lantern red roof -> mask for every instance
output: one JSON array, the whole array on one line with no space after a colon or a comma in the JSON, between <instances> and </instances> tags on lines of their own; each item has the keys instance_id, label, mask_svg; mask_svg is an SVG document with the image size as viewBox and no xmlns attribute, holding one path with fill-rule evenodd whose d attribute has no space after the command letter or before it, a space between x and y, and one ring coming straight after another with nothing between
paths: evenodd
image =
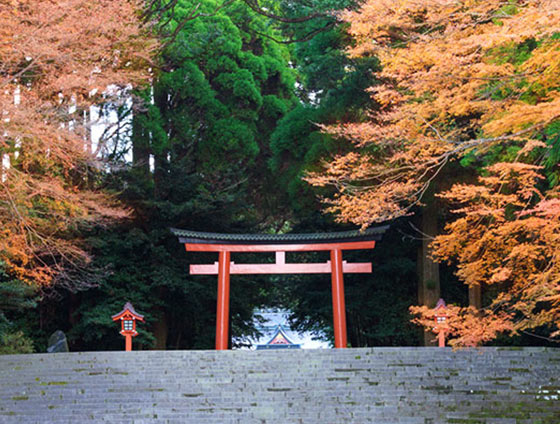
<instances>
[{"instance_id":1,"label":"lantern red roof","mask_svg":"<svg viewBox=\"0 0 560 424\"><path fill-rule=\"evenodd\" d=\"M440 298L437 303L435 309L446 309L447 307L445 301L441 298Z\"/></svg>"},{"instance_id":2,"label":"lantern red roof","mask_svg":"<svg viewBox=\"0 0 560 424\"><path fill-rule=\"evenodd\" d=\"M124 306L123 310L116 314L112 316L112 320L115 321L121 319L124 315L129 314L133 317L132 318L140 321L144 321L144 316L136 312L134 308L130 302L127 302Z\"/></svg>"}]
</instances>

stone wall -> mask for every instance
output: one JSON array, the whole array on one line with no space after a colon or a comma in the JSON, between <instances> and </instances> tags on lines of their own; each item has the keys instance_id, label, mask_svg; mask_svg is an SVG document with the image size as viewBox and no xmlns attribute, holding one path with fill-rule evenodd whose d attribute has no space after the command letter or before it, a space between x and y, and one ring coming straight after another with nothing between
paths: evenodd
<instances>
[{"instance_id":1,"label":"stone wall","mask_svg":"<svg viewBox=\"0 0 560 424\"><path fill-rule=\"evenodd\" d=\"M447 348L363 348L340 350L232 351L151 351L67 353L0 356L0 423L67 423L90 422L127 423L356 423L482 423L497 424L520 423L560 423L560 349L532 348L517 349L497 348L453 351Z\"/></svg>"}]
</instances>

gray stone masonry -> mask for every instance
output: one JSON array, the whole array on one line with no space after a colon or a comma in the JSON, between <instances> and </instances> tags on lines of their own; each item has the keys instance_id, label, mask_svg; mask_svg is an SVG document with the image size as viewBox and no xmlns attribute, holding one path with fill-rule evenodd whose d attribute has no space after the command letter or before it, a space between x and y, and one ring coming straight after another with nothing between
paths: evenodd
<instances>
[{"instance_id":1,"label":"gray stone masonry","mask_svg":"<svg viewBox=\"0 0 560 424\"><path fill-rule=\"evenodd\" d=\"M338 350L215 351L153 351L65 353L0 356L0 423L123 423L150 424L155 423L276 424L317 423L436 424L441 423L486 424L560 424L560 349L542 348L488 348L453 351L448 348L361 348Z\"/></svg>"}]
</instances>

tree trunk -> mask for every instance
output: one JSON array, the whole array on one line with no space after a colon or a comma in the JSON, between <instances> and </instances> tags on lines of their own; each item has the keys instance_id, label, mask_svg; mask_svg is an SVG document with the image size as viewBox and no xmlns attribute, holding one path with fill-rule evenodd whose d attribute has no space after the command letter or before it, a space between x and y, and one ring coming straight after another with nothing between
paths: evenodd
<instances>
[{"instance_id":1,"label":"tree trunk","mask_svg":"<svg viewBox=\"0 0 560 424\"><path fill-rule=\"evenodd\" d=\"M132 134L132 155L133 165L136 172L148 179L150 174L149 162L150 154L150 143L148 131L144 127L141 121L142 115L145 114L143 102L139 97L133 95L133 111Z\"/></svg>"},{"instance_id":2,"label":"tree trunk","mask_svg":"<svg viewBox=\"0 0 560 424\"><path fill-rule=\"evenodd\" d=\"M469 306L471 306L475 308L476 309L481 309L482 307L482 297L481 288L480 284L475 286L469 287L468 291L469 301Z\"/></svg>"},{"instance_id":3,"label":"tree trunk","mask_svg":"<svg viewBox=\"0 0 560 424\"><path fill-rule=\"evenodd\" d=\"M164 151L158 154L154 154L154 170L153 174L154 188L154 198L159 200L165 198L167 194L166 191L166 184L167 182L165 178L168 166L168 162L167 158L168 150L164 149L162 150Z\"/></svg>"},{"instance_id":4,"label":"tree trunk","mask_svg":"<svg viewBox=\"0 0 560 424\"><path fill-rule=\"evenodd\" d=\"M437 203L433 197L427 201L427 205L422 212L421 219L422 243L418 253L418 274L419 278L418 289L418 299L420 304L433 308L436 304L441 295L440 288L439 264L432 259L432 250L430 247L433 237L437 235L438 231L438 212ZM424 345L435 345L436 342L434 333L429 332L424 332Z\"/></svg>"},{"instance_id":5,"label":"tree trunk","mask_svg":"<svg viewBox=\"0 0 560 424\"><path fill-rule=\"evenodd\" d=\"M166 313L162 311L159 316L159 318L156 322L154 328L154 336L156 340L155 347L156 350L165 350L167 345L168 331L168 325Z\"/></svg>"},{"instance_id":6,"label":"tree trunk","mask_svg":"<svg viewBox=\"0 0 560 424\"><path fill-rule=\"evenodd\" d=\"M150 134L150 138L152 145L152 150L154 167L153 171L154 191L154 197L159 200L167 197L171 185L167 179L167 174L169 167L169 150L167 144L167 138L160 132ZM169 111L168 97L169 93L156 84L152 86L152 100L158 108L163 117ZM166 126L165 133L169 134L171 129Z\"/></svg>"},{"instance_id":7,"label":"tree trunk","mask_svg":"<svg viewBox=\"0 0 560 424\"><path fill-rule=\"evenodd\" d=\"M347 336L350 347L361 347L360 340L360 329L358 324L357 326L358 316L354 317L353 314L347 312Z\"/></svg>"},{"instance_id":8,"label":"tree trunk","mask_svg":"<svg viewBox=\"0 0 560 424\"><path fill-rule=\"evenodd\" d=\"M91 112L89 108L83 111L83 132L84 148L88 154L93 154L92 125Z\"/></svg>"}]
</instances>

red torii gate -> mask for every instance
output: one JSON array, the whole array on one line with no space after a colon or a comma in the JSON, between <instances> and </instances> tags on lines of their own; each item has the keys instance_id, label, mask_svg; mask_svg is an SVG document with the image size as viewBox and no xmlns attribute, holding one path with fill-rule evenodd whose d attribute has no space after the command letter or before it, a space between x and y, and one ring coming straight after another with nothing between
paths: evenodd
<instances>
[{"instance_id":1,"label":"red torii gate","mask_svg":"<svg viewBox=\"0 0 560 424\"><path fill-rule=\"evenodd\" d=\"M219 234L176 229L170 229L185 246L187 252L219 252L219 260L213 264L190 264L190 274L195 275L218 275L217 319L216 326L216 350L226 350L228 346L230 274L287 274L310 273L330 273L332 277L332 290L335 348L345 348L347 344L346 321L343 277L343 273L372 273L372 263L348 263L342 259L342 250L373 249L376 241L380 240L388 225L361 231L352 231L316 234L283 234L279 235L261 234L252 235L242 234ZM272 264L237 264L231 261L231 252L275 252L276 262ZM302 252L304 251L330 251L331 260L324 263L285 263L285 252Z\"/></svg>"}]
</instances>

